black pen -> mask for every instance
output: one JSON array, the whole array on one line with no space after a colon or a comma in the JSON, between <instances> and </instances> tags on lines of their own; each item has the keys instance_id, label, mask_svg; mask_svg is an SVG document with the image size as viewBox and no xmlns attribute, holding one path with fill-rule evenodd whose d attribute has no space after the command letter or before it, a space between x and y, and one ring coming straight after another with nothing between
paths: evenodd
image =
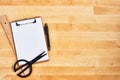
<instances>
[{"instance_id":1,"label":"black pen","mask_svg":"<svg viewBox=\"0 0 120 80\"><path fill-rule=\"evenodd\" d=\"M49 30L47 22L46 24L45 22L44 29L47 41L47 47L50 52L50 43L49 34Z\"/></svg>"}]
</instances>

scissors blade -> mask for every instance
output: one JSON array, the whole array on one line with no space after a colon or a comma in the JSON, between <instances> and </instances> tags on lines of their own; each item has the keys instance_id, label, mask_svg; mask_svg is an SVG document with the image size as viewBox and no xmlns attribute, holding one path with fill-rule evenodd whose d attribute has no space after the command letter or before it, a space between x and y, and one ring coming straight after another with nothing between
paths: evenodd
<instances>
[{"instance_id":1,"label":"scissors blade","mask_svg":"<svg viewBox=\"0 0 120 80\"><path fill-rule=\"evenodd\" d=\"M43 51L43 52L32 60L29 62L32 64L36 62L36 61L40 59L46 55L47 55L47 53L45 54L44 55L45 51Z\"/></svg>"},{"instance_id":2,"label":"scissors blade","mask_svg":"<svg viewBox=\"0 0 120 80\"><path fill-rule=\"evenodd\" d=\"M41 58L45 56L46 55L48 54L46 53L47 54L43 54L42 53Z\"/></svg>"}]
</instances>

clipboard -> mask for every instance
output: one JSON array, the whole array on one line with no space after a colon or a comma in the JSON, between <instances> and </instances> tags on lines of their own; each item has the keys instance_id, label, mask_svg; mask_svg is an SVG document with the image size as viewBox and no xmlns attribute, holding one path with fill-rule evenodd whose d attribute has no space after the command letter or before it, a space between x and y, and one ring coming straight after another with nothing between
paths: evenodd
<instances>
[{"instance_id":1,"label":"clipboard","mask_svg":"<svg viewBox=\"0 0 120 80\"><path fill-rule=\"evenodd\" d=\"M11 22L11 26L9 23L6 17L7 16L1 16L0 19L6 34L13 49L16 53L17 54L17 58L18 60L21 59L25 59L29 61L39 54L42 50L46 51L47 55L42 59L37 61L39 62L42 61L49 60L48 52L47 47L46 41L45 38L44 30L42 26L42 21L41 17L37 17L33 18L25 19L17 21L15 21ZM27 45L27 46L25 45L26 43ZM13 42L14 40L14 44ZM7 27L4 27L5 26ZM43 37L40 37L41 36Z\"/></svg>"}]
</instances>

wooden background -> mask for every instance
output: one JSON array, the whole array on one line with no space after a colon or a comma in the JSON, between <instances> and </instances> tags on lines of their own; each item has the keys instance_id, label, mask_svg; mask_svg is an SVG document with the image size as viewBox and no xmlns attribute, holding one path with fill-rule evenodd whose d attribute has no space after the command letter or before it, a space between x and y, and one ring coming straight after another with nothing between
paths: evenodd
<instances>
[{"instance_id":1,"label":"wooden background","mask_svg":"<svg viewBox=\"0 0 120 80\"><path fill-rule=\"evenodd\" d=\"M0 15L6 14L10 22L11 21L38 16L42 16L43 20L43 23L48 23L49 27L51 46L51 50L49 53L50 57L49 61L33 65L33 71L31 75L27 78L23 79L24 78L19 78L13 71L13 64L15 63L16 59L15 53L13 51L10 45L1 25L0 26L0 80L120 80L120 0L0 0Z\"/></svg>"}]
</instances>

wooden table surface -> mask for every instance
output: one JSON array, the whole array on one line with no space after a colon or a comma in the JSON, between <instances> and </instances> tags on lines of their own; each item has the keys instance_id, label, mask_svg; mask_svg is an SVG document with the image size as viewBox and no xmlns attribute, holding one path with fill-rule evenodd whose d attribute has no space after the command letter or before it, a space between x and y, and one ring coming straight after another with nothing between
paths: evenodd
<instances>
[{"instance_id":1,"label":"wooden table surface","mask_svg":"<svg viewBox=\"0 0 120 80\"><path fill-rule=\"evenodd\" d=\"M38 16L42 16L43 20L43 23L48 23L49 27L51 47L51 51L49 52L50 60L46 62L35 64L33 66L33 71L31 75L27 78L19 78L13 70L13 64L15 63L16 59L15 53L14 53L2 27L2 25L0 25L0 80L120 80L120 0L0 0L0 15L6 14L10 22L11 21L27 18Z\"/></svg>"}]
</instances>

